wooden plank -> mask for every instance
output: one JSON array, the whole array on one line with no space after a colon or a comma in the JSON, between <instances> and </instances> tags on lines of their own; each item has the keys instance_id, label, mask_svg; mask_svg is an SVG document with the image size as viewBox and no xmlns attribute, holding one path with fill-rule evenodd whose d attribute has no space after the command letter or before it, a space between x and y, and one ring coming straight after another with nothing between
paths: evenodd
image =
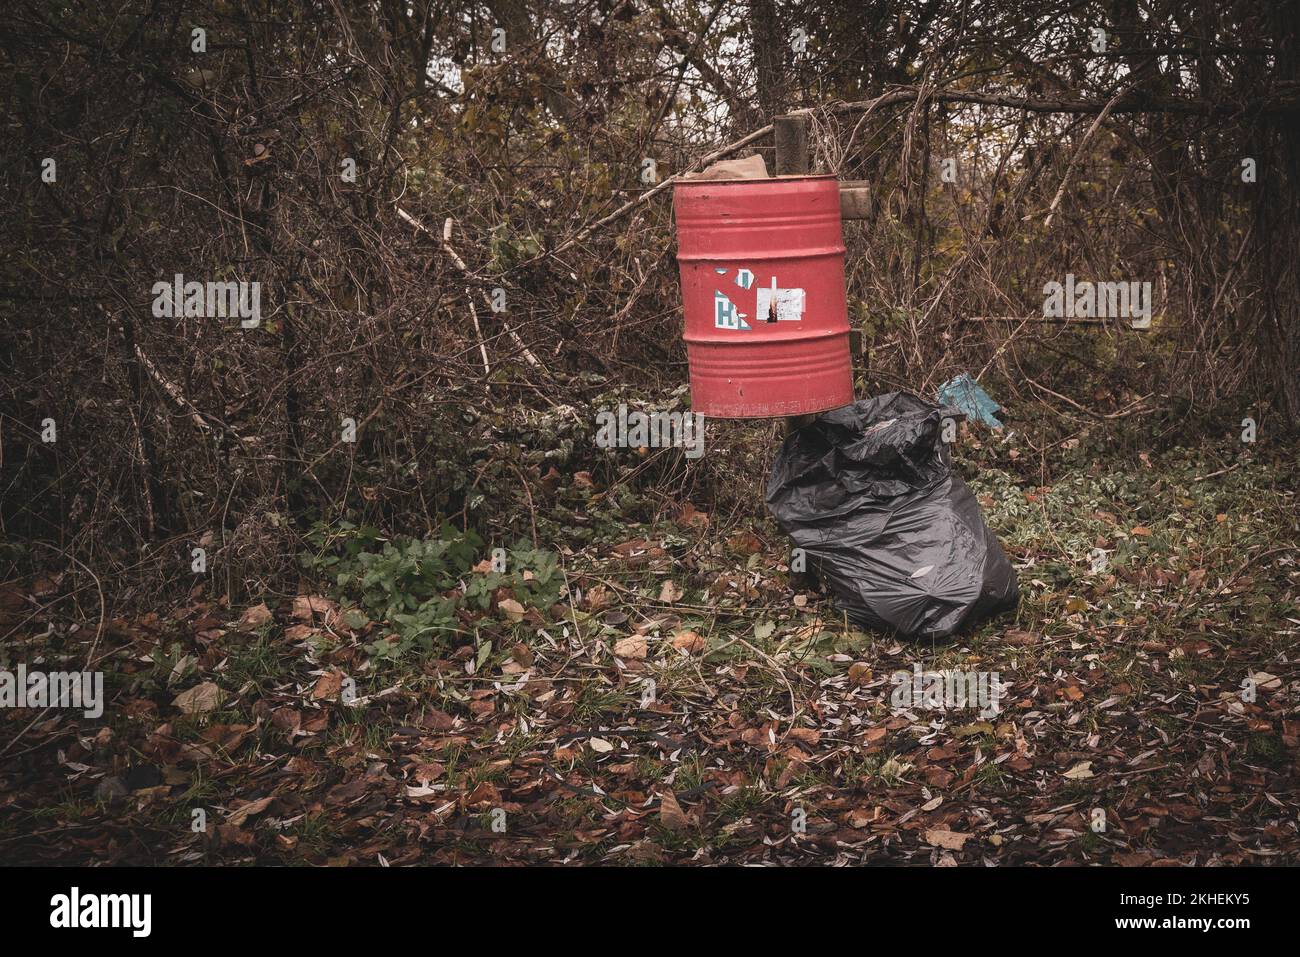
<instances>
[{"instance_id":1,"label":"wooden plank","mask_svg":"<svg viewBox=\"0 0 1300 957\"><path fill-rule=\"evenodd\" d=\"M872 192L868 181L840 181L840 202L842 219L849 220L858 220L870 218L872 198Z\"/></svg>"}]
</instances>

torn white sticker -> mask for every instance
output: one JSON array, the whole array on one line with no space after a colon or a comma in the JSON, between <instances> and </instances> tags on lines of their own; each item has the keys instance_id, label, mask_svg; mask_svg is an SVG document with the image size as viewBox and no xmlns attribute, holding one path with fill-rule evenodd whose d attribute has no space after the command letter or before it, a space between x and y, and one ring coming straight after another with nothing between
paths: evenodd
<instances>
[{"instance_id":1,"label":"torn white sticker","mask_svg":"<svg viewBox=\"0 0 1300 957\"><path fill-rule=\"evenodd\" d=\"M785 289L773 287L762 287L757 290L757 304L756 313L761 321L800 321L805 309L805 290L801 288Z\"/></svg>"},{"instance_id":2,"label":"torn white sticker","mask_svg":"<svg viewBox=\"0 0 1300 957\"><path fill-rule=\"evenodd\" d=\"M735 281L737 285L744 289L748 289L752 287L755 278L753 273L749 269L741 268L737 273Z\"/></svg>"}]
</instances>

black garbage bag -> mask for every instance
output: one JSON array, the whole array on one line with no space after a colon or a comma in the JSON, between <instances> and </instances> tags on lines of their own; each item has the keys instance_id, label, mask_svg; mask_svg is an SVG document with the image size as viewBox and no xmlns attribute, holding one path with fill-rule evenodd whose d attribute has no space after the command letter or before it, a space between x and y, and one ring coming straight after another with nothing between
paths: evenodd
<instances>
[{"instance_id":1,"label":"black garbage bag","mask_svg":"<svg viewBox=\"0 0 1300 957\"><path fill-rule=\"evenodd\" d=\"M943 418L962 419L960 411L936 405L910 393L897 391L828 412L786 438L773 465L766 492L767 506L780 526L806 554L808 566L829 584L851 621L860 626L890 631L909 638L941 639L988 616L1016 607L1019 591L1014 569L986 523L968 486L952 470L947 446L942 440Z\"/></svg>"}]
</instances>

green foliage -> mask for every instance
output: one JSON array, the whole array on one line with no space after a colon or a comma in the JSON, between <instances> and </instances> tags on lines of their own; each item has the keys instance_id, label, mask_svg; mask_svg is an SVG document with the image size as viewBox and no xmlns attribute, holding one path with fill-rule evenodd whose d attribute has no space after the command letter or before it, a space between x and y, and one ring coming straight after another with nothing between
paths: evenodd
<instances>
[{"instance_id":1,"label":"green foliage","mask_svg":"<svg viewBox=\"0 0 1300 957\"><path fill-rule=\"evenodd\" d=\"M489 230L489 247L494 263L503 268L510 268L541 253L541 246L536 237L530 233L522 233L514 231L505 223L498 223Z\"/></svg>"},{"instance_id":2,"label":"green foliage","mask_svg":"<svg viewBox=\"0 0 1300 957\"><path fill-rule=\"evenodd\" d=\"M559 600L563 582L554 553L520 544L506 551L503 571L473 571L481 559L490 558L479 535L444 526L435 537L420 539L406 536L386 537L376 528L343 521L332 527L318 525L307 537L317 550L300 555L303 566L318 574L327 575L342 600L358 604L370 618L387 623L398 640L379 639L365 647L376 658L397 659L413 649L427 653L460 630L459 613L477 614L490 609L494 594L506 587L522 606L544 609Z\"/></svg>"},{"instance_id":3,"label":"green foliage","mask_svg":"<svg viewBox=\"0 0 1300 957\"><path fill-rule=\"evenodd\" d=\"M848 306L851 317L868 342L874 342L879 336L905 326L911 317L906 309L890 306L875 310L864 300L854 296L849 298Z\"/></svg>"}]
</instances>

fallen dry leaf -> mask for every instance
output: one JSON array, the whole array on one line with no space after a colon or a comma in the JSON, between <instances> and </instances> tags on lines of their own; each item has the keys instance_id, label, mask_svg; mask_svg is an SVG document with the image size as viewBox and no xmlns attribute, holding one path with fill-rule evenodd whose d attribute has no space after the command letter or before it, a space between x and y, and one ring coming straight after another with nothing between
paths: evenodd
<instances>
[{"instance_id":1,"label":"fallen dry leaf","mask_svg":"<svg viewBox=\"0 0 1300 957\"><path fill-rule=\"evenodd\" d=\"M752 532L744 531L727 538L727 546L738 554L745 555L758 554L762 549L762 543Z\"/></svg>"},{"instance_id":2,"label":"fallen dry leaf","mask_svg":"<svg viewBox=\"0 0 1300 957\"><path fill-rule=\"evenodd\" d=\"M666 579L662 585L659 594L659 601L670 604L680 600L684 594L683 590L676 585L671 579Z\"/></svg>"},{"instance_id":3,"label":"fallen dry leaf","mask_svg":"<svg viewBox=\"0 0 1300 957\"><path fill-rule=\"evenodd\" d=\"M298 620L310 622L317 613L327 620L337 614L338 607L336 603L326 597L318 595L307 596L301 595L294 598L292 608L292 616Z\"/></svg>"},{"instance_id":4,"label":"fallen dry leaf","mask_svg":"<svg viewBox=\"0 0 1300 957\"><path fill-rule=\"evenodd\" d=\"M272 613L264 602L247 609L236 624L237 628L242 631L252 631L271 621Z\"/></svg>"},{"instance_id":5,"label":"fallen dry leaf","mask_svg":"<svg viewBox=\"0 0 1300 957\"><path fill-rule=\"evenodd\" d=\"M614 653L618 658L633 659L644 659L647 655L648 646L645 637L640 635L634 635L618 640L614 647Z\"/></svg>"},{"instance_id":6,"label":"fallen dry leaf","mask_svg":"<svg viewBox=\"0 0 1300 957\"><path fill-rule=\"evenodd\" d=\"M482 781L464 798L465 805L471 807L485 805L498 806L502 800L499 789L492 782Z\"/></svg>"},{"instance_id":7,"label":"fallen dry leaf","mask_svg":"<svg viewBox=\"0 0 1300 957\"><path fill-rule=\"evenodd\" d=\"M177 695L172 702L173 706L180 708L185 714L199 714L208 712L217 708L225 696L220 688L214 682L208 681L195 686Z\"/></svg>"},{"instance_id":8,"label":"fallen dry leaf","mask_svg":"<svg viewBox=\"0 0 1300 957\"><path fill-rule=\"evenodd\" d=\"M584 603L588 611L595 612L599 610L612 602L613 598L609 591L605 586L597 584L591 587L587 592L585 596Z\"/></svg>"},{"instance_id":9,"label":"fallen dry leaf","mask_svg":"<svg viewBox=\"0 0 1300 957\"><path fill-rule=\"evenodd\" d=\"M671 830L678 830L687 826L688 820L672 791L663 791L660 796L660 810L659 815L660 823Z\"/></svg>"},{"instance_id":10,"label":"fallen dry leaf","mask_svg":"<svg viewBox=\"0 0 1300 957\"><path fill-rule=\"evenodd\" d=\"M685 503L679 515L677 521L682 528L707 528L710 520L708 513L699 511L690 503Z\"/></svg>"},{"instance_id":11,"label":"fallen dry leaf","mask_svg":"<svg viewBox=\"0 0 1300 957\"><path fill-rule=\"evenodd\" d=\"M1021 647L1034 645L1041 641L1042 636L1032 632L1016 629L1012 629L1007 631L1004 637L1005 644Z\"/></svg>"},{"instance_id":12,"label":"fallen dry leaf","mask_svg":"<svg viewBox=\"0 0 1300 957\"><path fill-rule=\"evenodd\" d=\"M935 828L925 830L925 841L932 846L952 850L961 850L966 842L974 835L970 833L956 832L950 830Z\"/></svg>"},{"instance_id":13,"label":"fallen dry leaf","mask_svg":"<svg viewBox=\"0 0 1300 957\"><path fill-rule=\"evenodd\" d=\"M226 824L237 827L242 826L248 818L261 813L274 801L274 796L269 796L264 798L246 803L231 811L227 816Z\"/></svg>"},{"instance_id":14,"label":"fallen dry leaf","mask_svg":"<svg viewBox=\"0 0 1300 957\"><path fill-rule=\"evenodd\" d=\"M802 744L812 747L816 747L820 741L821 732L816 729L798 727L790 729L788 736L792 739Z\"/></svg>"},{"instance_id":15,"label":"fallen dry leaf","mask_svg":"<svg viewBox=\"0 0 1300 957\"><path fill-rule=\"evenodd\" d=\"M696 632L688 630L677 633L671 640L672 648L692 654L701 654L705 650L706 644L705 639Z\"/></svg>"},{"instance_id":16,"label":"fallen dry leaf","mask_svg":"<svg viewBox=\"0 0 1300 957\"><path fill-rule=\"evenodd\" d=\"M343 676L338 670L331 670L321 675L317 681L311 693L311 699L318 700L333 698L341 692Z\"/></svg>"},{"instance_id":17,"label":"fallen dry leaf","mask_svg":"<svg viewBox=\"0 0 1300 957\"><path fill-rule=\"evenodd\" d=\"M287 627L284 632L285 638L292 642L299 642L320 633L320 629L314 627L310 625L300 624L296 624Z\"/></svg>"},{"instance_id":18,"label":"fallen dry leaf","mask_svg":"<svg viewBox=\"0 0 1300 957\"><path fill-rule=\"evenodd\" d=\"M411 777L418 782L426 785L442 776L445 772L445 766L438 762L434 761L417 764L412 770Z\"/></svg>"},{"instance_id":19,"label":"fallen dry leaf","mask_svg":"<svg viewBox=\"0 0 1300 957\"><path fill-rule=\"evenodd\" d=\"M864 828L869 824L879 819L881 810L879 805L870 809L859 807L850 811L847 820L849 826L856 829Z\"/></svg>"}]
</instances>

